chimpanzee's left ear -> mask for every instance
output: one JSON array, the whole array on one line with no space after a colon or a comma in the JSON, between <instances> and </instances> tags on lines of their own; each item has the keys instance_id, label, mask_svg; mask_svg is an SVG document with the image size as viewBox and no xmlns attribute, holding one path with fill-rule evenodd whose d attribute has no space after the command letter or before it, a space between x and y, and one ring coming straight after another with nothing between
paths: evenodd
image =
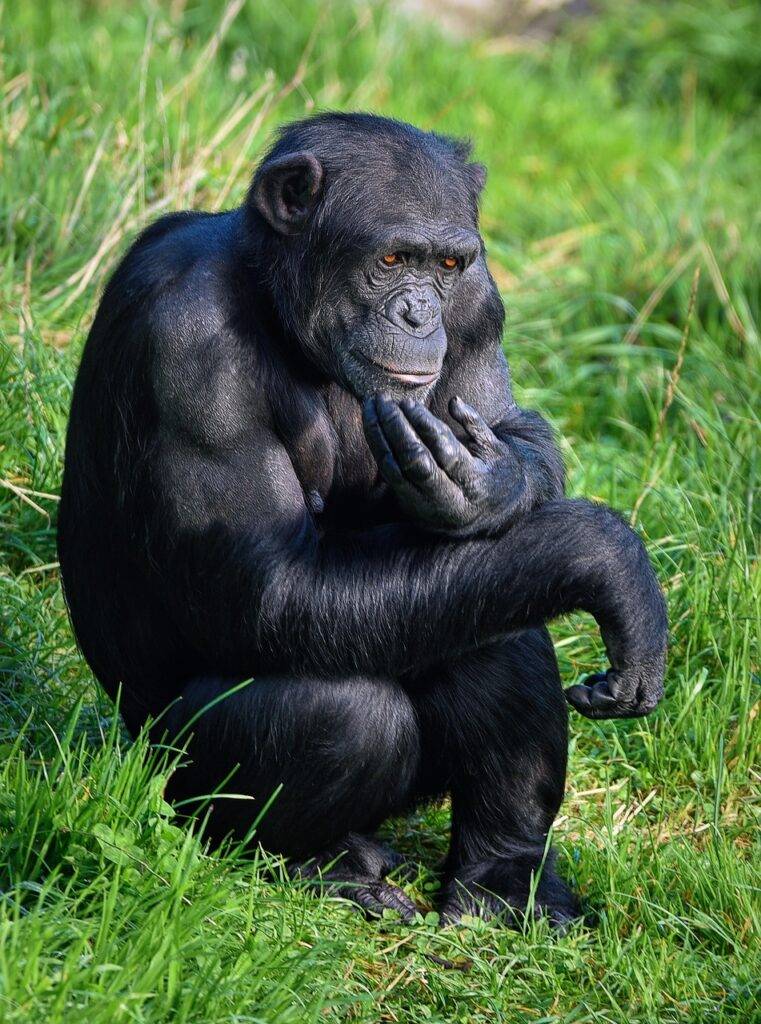
<instances>
[{"instance_id":1,"label":"chimpanzee's left ear","mask_svg":"<svg viewBox=\"0 0 761 1024\"><path fill-rule=\"evenodd\" d=\"M482 163L469 163L467 166L467 171L476 191L479 193L483 190L487 179L487 169Z\"/></svg>"},{"instance_id":2,"label":"chimpanzee's left ear","mask_svg":"<svg viewBox=\"0 0 761 1024\"><path fill-rule=\"evenodd\" d=\"M275 230L283 234L296 234L304 227L322 189L324 177L323 167L318 159L310 151L301 151L268 161L257 171L252 187L251 197L257 209Z\"/></svg>"}]
</instances>

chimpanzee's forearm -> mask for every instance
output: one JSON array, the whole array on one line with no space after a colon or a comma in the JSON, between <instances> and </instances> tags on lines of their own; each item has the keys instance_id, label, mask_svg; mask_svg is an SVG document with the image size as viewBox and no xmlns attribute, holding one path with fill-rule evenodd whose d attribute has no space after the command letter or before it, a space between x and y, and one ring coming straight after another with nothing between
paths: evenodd
<instances>
[{"instance_id":1,"label":"chimpanzee's forearm","mask_svg":"<svg viewBox=\"0 0 761 1024\"><path fill-rule=\"evenodd\" d=\"M558 500L542 505L498 538L450 542L433 540L395 526L352 542L323 542L308 554L273 569L260 602L257 647L271 667L327 675L352 673L407 674L509 632L539 625L559 615L577 610L590 611L601 627L613 669L626 675L634 689L658 690L662 682L666 634L664 602L641 540L613 511L585 501Z\"/></svg>"},{"instance_id":2,"label":"chimpanzee's forearm","mask_svg":"<svg viewBox=\"0 0 761 1024\"><path fill-rule=\"evenodd\" d=\"M563 462L551 427L537 412L515 407L493 427L495 434L511 448L517 461L523 469L524 481L523 492L519 499L517 512L525 512L546 501L563 497L565 490L565 472Z\"/></svg>"}]
</instances>

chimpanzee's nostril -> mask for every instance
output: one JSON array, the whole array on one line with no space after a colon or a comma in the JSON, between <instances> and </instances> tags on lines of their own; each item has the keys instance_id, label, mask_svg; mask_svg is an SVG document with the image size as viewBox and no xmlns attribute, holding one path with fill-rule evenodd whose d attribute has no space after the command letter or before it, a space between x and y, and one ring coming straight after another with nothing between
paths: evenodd
<instances>
[{"instance_id":1,"label":"chimpanzee's nostril","mask_svg":"<svg viewBox=\"0 0 761 1024\"><path fill-rule=\"evenodd\" d=\"M402 304L399 311L403 320L408 324L413 327L419 326L417 322L414 309L410 302L405 300Z\"/></svg>"},{"instance_id":2,"label":"chimpanzee's nostril","mask_svg":"<svg viewBox=\"0 0 761 1024\"><path fill-rule=\"evenodd\" d=\"M426 296L417 296L406 294L398 294L391 300L386 308L386 316L394 323L401 327L408 327L414 329L418 329L427 325L433 318L435 310L432 302Z\"/></svg>"},{"instance_id":3,"label":"chimpanzee's nostril","mask_svg":"<svg viewBox=\"0 0 761 1024\"><path fill-rule=\"evenodd\" d=\"M404 302L400 311L403 318L407 324L414 328L423 327L431 318L432 312L430 304L425 299L413 300L407 299Z\"/></svg>"}]
</instances>

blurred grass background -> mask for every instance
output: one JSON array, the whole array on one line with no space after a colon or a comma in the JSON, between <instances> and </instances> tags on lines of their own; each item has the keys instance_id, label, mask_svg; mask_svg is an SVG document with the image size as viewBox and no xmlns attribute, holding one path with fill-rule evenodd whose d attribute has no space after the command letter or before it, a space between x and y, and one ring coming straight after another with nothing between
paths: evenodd
<instances>
[{"instance_id":1,"label":"blurred grass background","mask_svg":"<svg viewBox=\"0 0 761 1024\"><path fill-rule=\"evenodd\" d=\"M17 0L0 8L0 1022L299 1022L314 1021L751 1022L759 1018L759 609L758 539L761 198L761 7L741 1L597 3L586 16L558 20L550 34L515 34L508 22L471 36L439 34L433 12L410 19L398 4L333 2ZM172 822L144 743L128 744L75 648L60 593L55 553L55 521L65 423L77 361L103 282L139 227L166 210L235 205L274 125L308 110L368 108L471 139L490 172L482 214L490 261L509 309L505 343L521 402L547 413L562 434L572 493L601 497L629 514L649 544L669 601L673 637L665 703L650 720L597 724L574 717L568 795L555 836L565 871L600 918L556 939L539 923L513 933L476 922L439 932L432 916L405 930L392 920L365 922L338 900L320 899L285 881L265 883L262 863L234 850L212 855ZM431 906L449 818L443 806L388 825L389 835L422 865L412 888L423 906ZM578 616L552 628L567 681L600 665L601 647L589 620Z\"/></svg>"}]
</instances>

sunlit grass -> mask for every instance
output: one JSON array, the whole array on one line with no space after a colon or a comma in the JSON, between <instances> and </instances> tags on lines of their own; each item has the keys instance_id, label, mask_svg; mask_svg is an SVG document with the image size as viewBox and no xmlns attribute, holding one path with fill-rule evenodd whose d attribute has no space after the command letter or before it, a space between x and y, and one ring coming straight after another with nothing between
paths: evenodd
<instances>
[{"instance_id":1,"label":"sunlit grass","mask_svg":"<svg viewBox=\"0 0 761 1024\"><path fill-rule=\"evenodd\" d=\"M517 50L501 41L440 41L426 25L409 26L392 6L334 3L35 3L20 0L2 9L0 144L0 1021L386 1021L749 1022L757 1019L759 951L758 813L759 809L758 640L761 604L757 551L761 388L758 326L761 243L759 12L749 3L611 5L608 15L574 23L554 42ZM213 856L172 820L161 796L163 776L143 741L130 746L76 651L59 590L54 534L66 415L78 356L104 280L140 226L167 209L224 207L241 201L252 166L276 123L306 111L334 106L370 108L474 139L476 156L490 167L482 217L493 270L509 308L505 342L520 400L547 413L561 432L572 492L600 498L633 515L653 555L669 601L672 641L665 703L650 720L597 724L574 717L568 795L555 834L563 868L599 921L557 939L540 922L517 934L479 923L440 932L431 916L407 930L394 921L365 922L343 904L284 881L281 866L233 849ZM446 850L447 809L442 806L388 824L387 834L422 867L410 886L424 910L434 907L437 862ZM566 680L599 667L602 646L588 619L575 616L552 629ZM688 328L690 289L701 272Z\"/></svg>"}]
</instances>

